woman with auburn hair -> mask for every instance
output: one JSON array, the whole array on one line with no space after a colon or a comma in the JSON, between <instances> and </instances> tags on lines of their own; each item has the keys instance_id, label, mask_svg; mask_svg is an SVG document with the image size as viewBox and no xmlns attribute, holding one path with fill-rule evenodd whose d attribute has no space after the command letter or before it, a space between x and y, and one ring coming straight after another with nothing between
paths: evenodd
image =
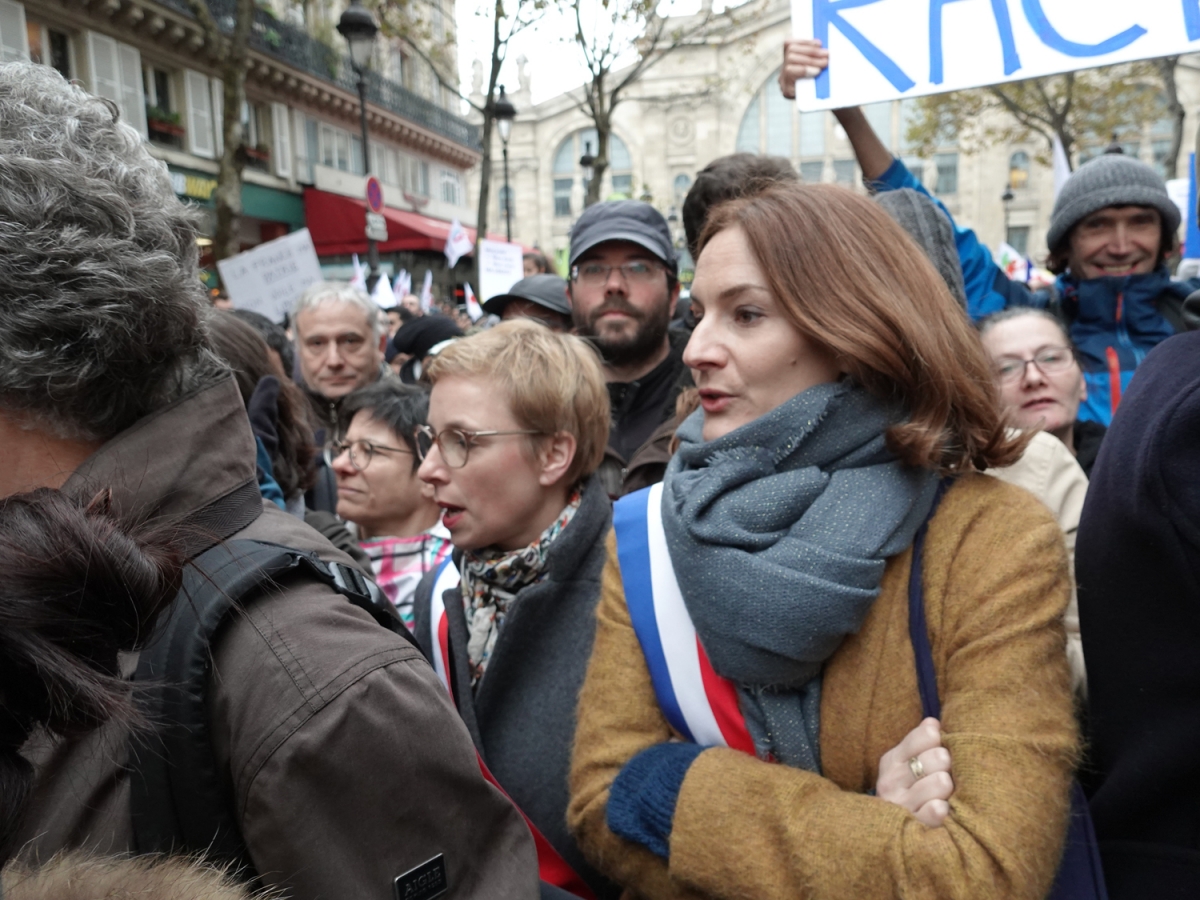
<instances>
[{"instance_id":1,"label":"woman with auburn hair","mask_svg":"<svg viewBox=\"0 0 1200 900\"><path fill-rule=\"evenodd\" d=\"M416 637L452 694L483 761L535 829L543 880L583 895L612 896L614 888L587 865L566 829L567 777L577 698L592 645L611 509L607 495L594 473L603 458L610 420L608 394L597 354L586 342L527 319L515 319L449 345L427 367L431 388L427 425L417 429L418 475L431 489L455 548L452 558L424 579L416 592L414 611Z\"/></svg>"},{"instance_id":2,"label":"woman with auburn hair","mask_svg":"<svg viewBox=\"0 0 1200 900\"><path fill-rule=\"evenodd\" d=\"M618 501L603 580L594 650L580 699L567 821L588 859L635 896L729 898L1046 897L1063 851L1077 742L1061 623L1070 589L1062 533L1034 497L977 471L1015 461L1027 438L1006 436L984 353L968 321L921 250L877 204L832 185L786 185L718 207L705 226L692 294L696 326L685 354L703 407L685 420L663 484Z\"/></svg>"}]
</instances>

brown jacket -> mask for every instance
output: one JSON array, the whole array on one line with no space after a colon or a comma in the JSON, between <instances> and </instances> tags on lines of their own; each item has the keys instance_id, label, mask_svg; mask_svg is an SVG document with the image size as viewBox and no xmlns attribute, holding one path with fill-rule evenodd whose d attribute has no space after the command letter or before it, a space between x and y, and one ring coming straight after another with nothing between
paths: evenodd
<instances>
[{"instance_id":1,"label":"brown jacket","mask_svg":"<svg viewBox=\"0 0 1200 900\"><path fill-rule=\"evenodd\" d=\"M212 738L219 769L227 777L244 840L263 882L285 889L293 900L348 898L393 900L393 878L443 853L452 897L534 898L539 890L532 836L512 805L482 778L470 737L432 670L418 650L325 586L302 578L254 601L219 637L214 647L214 671L207 690ZM111 486L117 512L173 519L190 514L254 477L255 447L239 394L231 379L176 403L111 440L77 470L65 487L88 495L99 486ZM26 859L44 859L63 848L84 848L106 853L133 850L124 729L111 725L78 742L52 744L36 735L23 750L39 770L35 794L24 831ZM233 536L268 540L317 553L327 560L351 561L297 519L266 502L261 517Z\"/></svg>"},{"instance_id":2,"label":"brown jacket","mask_svg":"<svg viewBox=\"0 0 1200 900\"><path fill-rule=\"evenodd\" d=\"M911 550L888 560L881 591L859 633L847 638L824 668L819 743L823 774L766 763L736 751L714 747L697 756L683 783L674 813L669 862L609 832L605 818L609 786L627 761L642 750L674 737L659 709L638 640L631 627L612 538L602 590L594 649L581 697L572 767L568 823L591 862L636 895L651 898L829 898L833 900L991 898L1043 899L1048 891L1062 849L1076 741L1062 618L1071 587L1061 530L1045 508L1028 493L983 475L968 475L948 492L929 528L924 557L925 606L942 708L944 742L951 754L956 789L945 827L928 829L902 808L866 794L875 784L879 759L921 721L922 714L908 629L907 587Z\"/></svg>"}]
</instances>

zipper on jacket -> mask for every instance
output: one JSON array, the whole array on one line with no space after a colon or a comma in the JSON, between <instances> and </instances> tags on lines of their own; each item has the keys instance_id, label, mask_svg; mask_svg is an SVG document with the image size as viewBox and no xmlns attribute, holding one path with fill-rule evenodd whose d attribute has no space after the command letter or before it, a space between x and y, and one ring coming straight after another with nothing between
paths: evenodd
<instances>
[{"instance_id":1,"label":"zipper on jacket","mask_svg":"<svg viewBox=\"0 0 1200 900\"><path fill-rule=\"evenodd\" d=\"M1115 347L1109 346L1105 350L1109 378L1110 402L1111 414L1115 415L1118 406L1121 398L1122 381L1119 356Z\"/></svg>"}]
</instances>

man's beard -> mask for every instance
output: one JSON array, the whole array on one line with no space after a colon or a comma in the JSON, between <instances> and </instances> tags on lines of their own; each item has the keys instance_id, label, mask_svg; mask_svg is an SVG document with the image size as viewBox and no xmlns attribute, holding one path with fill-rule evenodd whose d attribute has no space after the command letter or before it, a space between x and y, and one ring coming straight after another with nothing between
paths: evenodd
<instances>
[{"instance_id":1,"label":"man's beard","mask_svg":"<svg viewBox=\"0 0 1200 900\"><path fill-rule=\"evenodd\" d=\"M639 363L651 357L660 350L668 330L670 319L670 303L665 303L648 314L637 309L622 296L613 296L608 298L585 319L577 313L573 317L577 335L589 340L599 350L604 361L610 365L619 367ZM595 324L601 316L614 310L623 313L634 321L635 329L632 335L610 336L598 334Z\"/></svg>"}]
</instances>

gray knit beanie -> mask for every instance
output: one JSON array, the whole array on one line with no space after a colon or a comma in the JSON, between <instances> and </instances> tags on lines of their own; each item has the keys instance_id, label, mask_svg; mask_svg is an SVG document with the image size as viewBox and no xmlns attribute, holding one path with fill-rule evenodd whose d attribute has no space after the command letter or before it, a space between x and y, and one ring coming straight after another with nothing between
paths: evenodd
<instances>
[{"instance_id":1,"label":"gray knit beanie","mask_svg":"<svg viewBox=\"0 0 1200 900\"><path fill-rule=\"evenodd\" d=\"M951 223L934 201L924 194L910 188L878 193L875 199L897 223L901 225L924 251L946 283L952 295L965 310L967 306L962 272Z\"/></svg>"},{"instance_id":2,"label":"gray knit beanie","mask_svg":"<svg viewBox=\"0 0 1200 900\"><path fill-rule=\"evenodd\" d=\"M1148 165L1131 157L1116 153L1101 155L1079 167L1065 183L1055 203L1047 236L1047 246L1052 251L1056 250L1079 221L1100 209L1111 206L1142 206L1156 208L1162 217L1164 235L1173 234L1180 224L1180 210L1169 197L1164 180Z\"/></svg>"}]
</instances>

